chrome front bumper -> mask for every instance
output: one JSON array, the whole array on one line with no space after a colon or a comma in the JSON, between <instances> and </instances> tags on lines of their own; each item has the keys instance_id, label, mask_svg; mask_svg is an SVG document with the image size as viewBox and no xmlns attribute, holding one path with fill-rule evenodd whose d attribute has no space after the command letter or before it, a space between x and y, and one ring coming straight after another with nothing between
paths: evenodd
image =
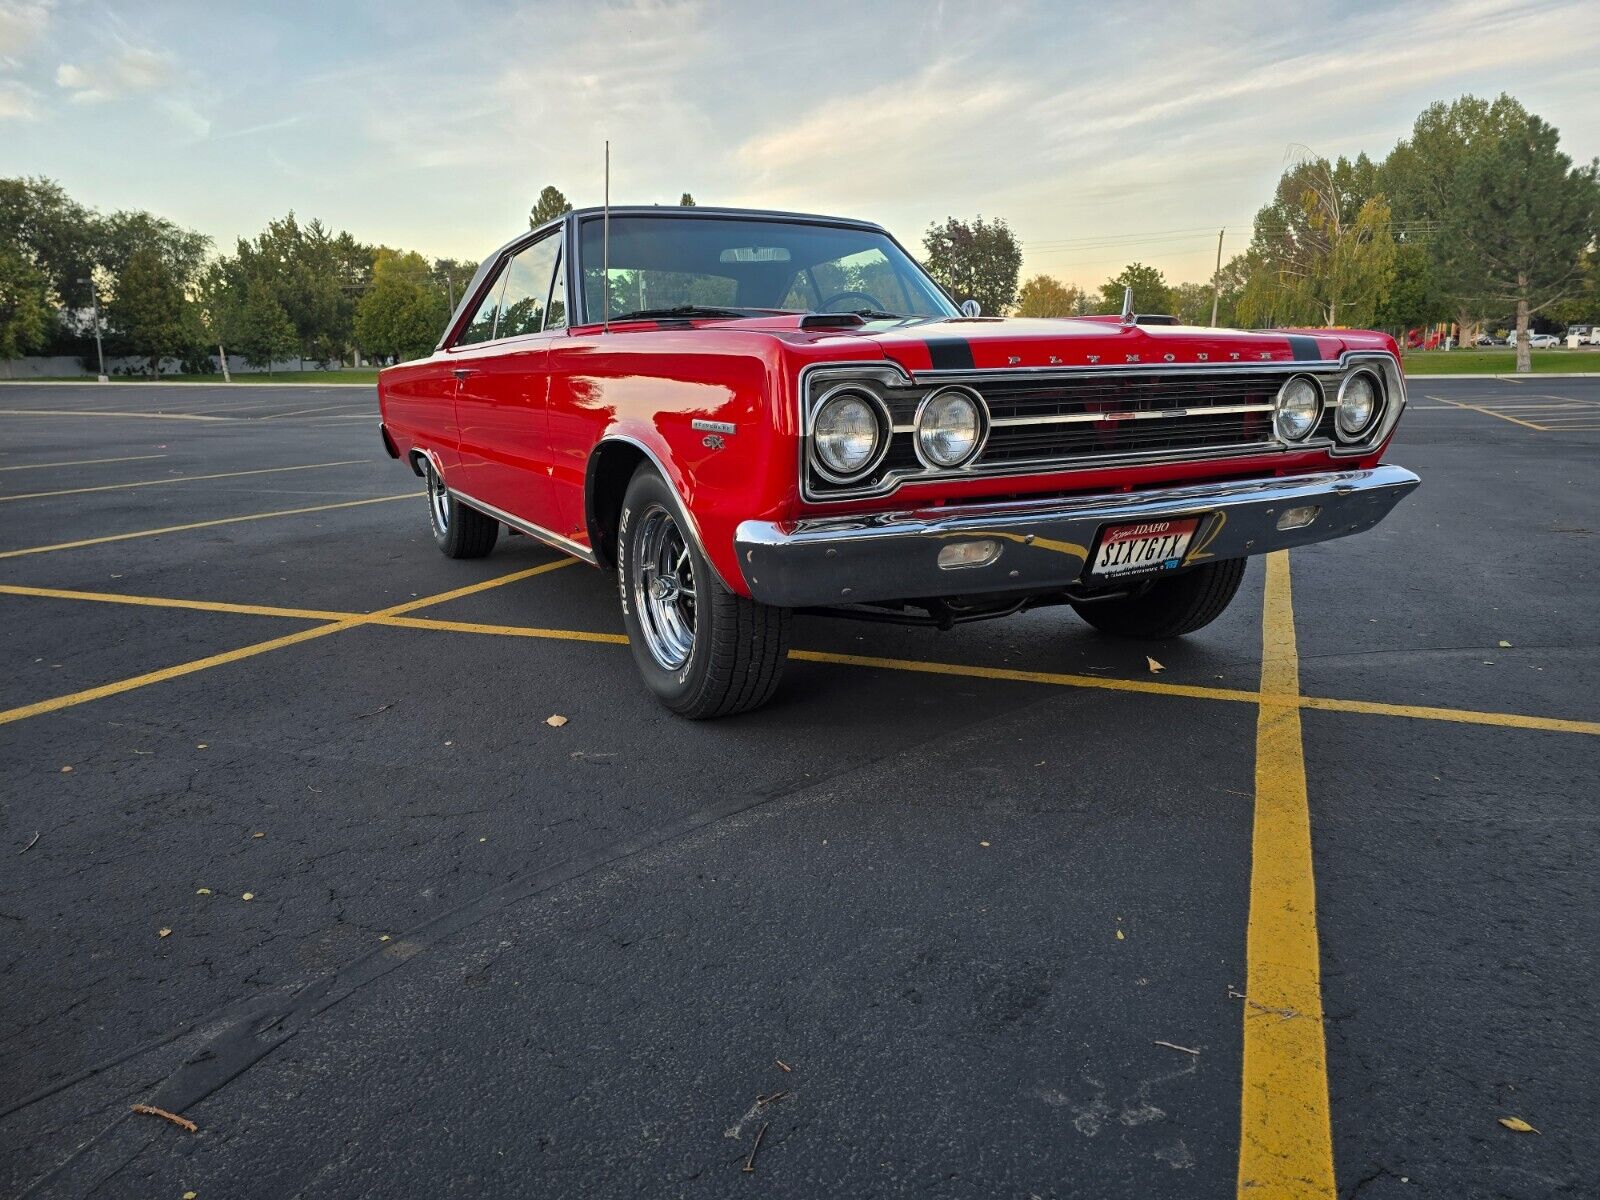
<instances>
[{"instance_id":1,"label":"chrome front bumper","mask_svg":"<svg viewBox=\"0 0 1600 1200\"><path fill-rule=\"evenodd\" d=\"M1004 593L1048 593L1082 583L1100 530L1106 524L1202 516L1182 566L1246 556L1328 540L1372 528L1420 482L1416 474L1395 465L1376 468L1045 500L818 518L786 523L745 521L736 530L737 557L753 598L782 608ZM998 556L982 566L940 567L939 551L952 542L992 538L1000 547ZM1310 526L1280 531L1276 525L1285 510L1307 506L1320 509Z\"/></svg>"}]
</instances>

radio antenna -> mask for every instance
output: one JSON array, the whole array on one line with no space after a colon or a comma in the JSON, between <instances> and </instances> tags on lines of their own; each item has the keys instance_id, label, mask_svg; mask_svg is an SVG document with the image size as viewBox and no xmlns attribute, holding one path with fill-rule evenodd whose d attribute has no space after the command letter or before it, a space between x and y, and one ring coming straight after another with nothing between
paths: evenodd
<instances>
[{"instance_id":1,"label":"radio antenna","mask_svg":"<svg viewBox=\"0 0 1600 1200\"><path fill-rule=\"evenodd\" d=\"M609 181L610 177L609 140L605 140L605 161L603 207L603 261L601 285L602 289L603 321L604 332L609 334Z\"/></svg>"}]
</instances>

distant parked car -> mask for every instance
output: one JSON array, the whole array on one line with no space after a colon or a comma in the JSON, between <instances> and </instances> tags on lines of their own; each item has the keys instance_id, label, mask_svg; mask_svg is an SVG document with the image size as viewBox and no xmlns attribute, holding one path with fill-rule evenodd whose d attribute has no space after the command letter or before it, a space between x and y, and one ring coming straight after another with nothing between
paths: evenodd
<instances>
[{"instance_id":1,"label":"distant parked car","mask_svg":"<svg viewBox=\"0 0 1600 1200\"><path fill-rule=\"evenodd\" d=\"M1475 341L1475 345L1479 347L1497 347L1507 345L1504 340L1488 333L1483 333L1478 336Z\"/></svg>"},{"instance_id":2,"label":"distant parked car","mask_svg":"<svg viewBox=\"0 0 1600 1200\"><path fill-rule=\"evenodd\" d=\"M1561 344L1561 340L1554 335L1541 333L1530 333L1528 341L1531 348L1540 349L1558 348Z\"/></svg>"}]
</instances>

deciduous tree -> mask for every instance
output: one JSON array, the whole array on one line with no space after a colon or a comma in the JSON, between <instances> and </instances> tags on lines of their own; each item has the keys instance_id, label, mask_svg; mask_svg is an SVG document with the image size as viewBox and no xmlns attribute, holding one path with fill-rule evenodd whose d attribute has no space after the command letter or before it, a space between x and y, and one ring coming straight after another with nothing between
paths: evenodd
<instances>
[{"instance_id":1,"label":"deciduous tree","mask_svg":"<svg viewBox=\"0 0 1600 1200\"><path fill-rule=\"evenodd\" d=\"M1073 285L1063 283L1051 276L1040 274L1031 277L1022 284L1017 294L1015 315L1025 317L1065 317L1074 315L1077 311L1081 296L1080 289Z\"/></svg>"},{"instance_id":2,"label":"deciduous tree","mask_svg":"<svg viewBox=\"0 0 1600 1200\"><path fill-rule=\"evenodd\" d=\"M927 270L959 302L969 298L977 300L984 312L993 315L1001 315L1015 302L1022 255L1015 237L1004 220L986 221L980 216L970 223L951 217L942 224L931 224L924 236Z\"/></svg>"},{"instance_id":3,"label":"deciduous tree","mask_svg":"<svg viewBox=\"0 0 1600 1200\"><path fill-rule=\"evenodd\" d=\"M382 251L375 265L373 283L358 307L356 323L358 340L369 353L405 359L424 356L436 345L448 317L443 296L432 286L429 265L420 255Z\"/></svg>"},{"instance_id":4,"label":"deciduous tree","mask_svg":"<svg viewBox=\"0 0 1600 1200\"><path fill-rule=\"evenodd\" d=\"M678 206L685 207L695 207L696 203L691 193L687 192L682 193Z\"/></svg>"},{"instance_id":5,"label":"deciduous tree","mask_svg":"<svg viewBox=\"0 0 1600 1200\"><path fill-rule=\"evenodd\" d=\"M1133 301L1135 313L1152 314L1172 314L1177 305L1173 290L1168 286L1162 273L1155 268L1134 261L1121 272L1101 285L1099 312L1114 313L1122 310L1126 288L1131 286L1134 290Z\"/></svg>"},{"instance_id":6,"label":"deciduous tree","mask_svg":"<svg viewBox=\"0 0 1600 1200\"><path fill-rule=\"evenodd\" d=\"M49 328L50 311L47 302L48 284L45 275L12 247L0 245L0 359L6 360L8 377L11 361L42 345Z\"/></svg>"},{"instance_id":7,"label":"deciduous tree","mask_svg":"<svg viewBox=\"0 0 1600 1200\"><path fill-rule=\"evenodd\" d=\"M115 291L105 314L112 331L136 353L148 358L150 376L159 378L162 358L184 350L191 327L186 321L184 292L178 275L157 246L151 245L133 250L126 259L116 279Z\"/></svg>"},{"instance_id":8,"label":"deciduous tree","mask_svg":"<svg viewBox=\"0 0 1600 1200\"><path fill-rule=\"evenodd\" d=\"M295 350L297 339L295 327L266 280L257 278L245 282L243 296L234 300L232 308L226 310L226 333L239 353L249 365L266 370L270 376L273 362L286 357Z\"/></svg>"},{"instance_id":9,"label":"deciduous tree","mask_svg":"<svg viewBox=\"0 0 1600 1200\"><path fill-rule=\"evenodd\" d=\"M1471 148L1453 175L1453 200L1438 237L1446 282L1456 292L1515 307L1518 373L1532 370L1527 337L1531 317L1582 291L1586 285L1585 256L1600 230L1600 165L1573 166L1571 158L1559 150L1557 129L1530 113L1520 125Z\"/></svg>"}]
</instances>

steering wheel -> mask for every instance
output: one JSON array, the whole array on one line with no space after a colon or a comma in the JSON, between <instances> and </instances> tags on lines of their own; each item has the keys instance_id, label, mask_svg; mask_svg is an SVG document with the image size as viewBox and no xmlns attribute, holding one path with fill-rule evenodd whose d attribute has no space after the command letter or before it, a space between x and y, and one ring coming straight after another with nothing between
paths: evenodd
<instances>
[{"instance_id":1,"label":"steering wheel","mask_svg":"<svg viewBox=\"0 0 1600 1200\"><path fill-rule=\"evenodd\" d=\"M838 302L851 297L867 302L860 307L866 307L878 311L889 311L883 303L871 294L854 290L845 290L837 293L830 297L819 305L818 312L828 312L835 311L832 307Z\"/></svg>"}]
</instances>

